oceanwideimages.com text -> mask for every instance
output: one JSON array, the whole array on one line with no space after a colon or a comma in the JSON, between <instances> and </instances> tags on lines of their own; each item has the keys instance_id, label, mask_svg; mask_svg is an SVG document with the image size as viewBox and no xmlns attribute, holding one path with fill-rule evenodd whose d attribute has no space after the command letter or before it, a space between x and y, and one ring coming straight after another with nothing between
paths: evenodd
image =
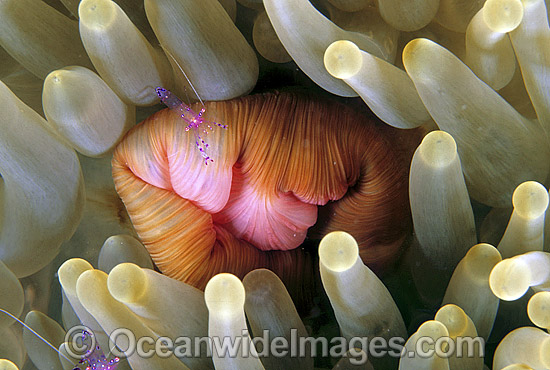
<instances>
[{"instance_id":1,"label":"oceanwideimages.com text","mask_svg":"<svg viewBox=\"0 0 550 370\"><path fill-rule=\"evenodd\" d=\"M251 337L248 330L242 330L241 335L222 337L189 337L183 336L172 338L164 336L154 337L144 336L137 338L130 329L120 328L113 331L109 337L109 348L102 351L121 358L136 354L143 358L159 357L164 358L175 356L179 358L187 358L204 356L221 358L226 357L272 357L276 358L289 357L330 357L335 358L347 356L353 365L365 364L369 357L378 358L386 356L398 358L403 356L429 358L435 356L442 358L457 357L484 357L484 340L480 337L459 337L455 338L441 337L436 340L430 337L419 337L412 349L410 345L405 346L406 339L399 337L384 338L380 337L355 337L351 338L337 337L332 338L299 336L297 329L292 329L289 336L271 336L269 330L264 330L262 336ZM94 334L83 339L82 332L92 333L90 329L83 326L77 326L68 331L65 340L70 355L74 357L82 356L97 346Z\"/></svg>"}]
</instances>

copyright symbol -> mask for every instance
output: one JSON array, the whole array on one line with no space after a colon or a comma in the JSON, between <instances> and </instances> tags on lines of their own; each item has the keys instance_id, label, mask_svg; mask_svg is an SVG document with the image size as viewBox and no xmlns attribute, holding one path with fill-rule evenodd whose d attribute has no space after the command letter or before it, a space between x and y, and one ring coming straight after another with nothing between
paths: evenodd
<instances>
[{"instance_id":1,"label":"copyright symbol","mask_svg":"<svg viewBox=\"0 0 550 370\"><path fill-rule=\"evenodd\" d=\"M66 332L64 339L66 345L65 347L67 352L71 357L76 358L82 359L90 355L96 346L96 338L91 329L83 325L79 325L71 328Z\"/></svg>"}]
</instances>

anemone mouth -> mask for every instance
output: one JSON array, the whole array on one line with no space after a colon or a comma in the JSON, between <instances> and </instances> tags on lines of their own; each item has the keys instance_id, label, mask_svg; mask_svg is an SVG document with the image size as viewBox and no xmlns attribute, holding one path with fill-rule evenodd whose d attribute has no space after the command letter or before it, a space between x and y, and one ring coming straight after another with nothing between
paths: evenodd
<instances>
[{"instance_id":1,"label":"anemone mouth","mask_svg":"<svg viewBox=\"0 0 550 370\"><path fill-rule=\"evenodd\" d=\"M390 133L380 129L365 116L342 104L297 93L266 93L228 101L206 103L206 118L229 125L229 130L208 136L215 160L205 166L191 136L183 130L184 124L169 110L159 111L131 130L115 151L113 158L113 176L116 188L127 209L135 229L161 271L169 276L203 288L211 276L221 272L229 272L241 277L255 268L264 267L273 269L287 282L303 279L303 265L309 263L299 247L307 237L318 238L333 230L346 230L358 239L362 258L378 268L389 264L398 253L409 226L407 187L407 161L395 150ZM310 234L307 230L317 222L317 207L322 205L321 218Z\"/></svg>"}]
</instances>

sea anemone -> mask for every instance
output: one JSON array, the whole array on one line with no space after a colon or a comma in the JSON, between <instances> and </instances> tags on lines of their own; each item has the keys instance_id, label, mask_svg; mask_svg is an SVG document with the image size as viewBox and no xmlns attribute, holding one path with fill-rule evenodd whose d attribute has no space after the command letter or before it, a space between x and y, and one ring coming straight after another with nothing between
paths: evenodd
<instances>
[{"instance_id":1,"label":"sea anemone","mask_svg":"<svg viewBox=\"0 0 550 370\"><path fill-rule=\"evenodd\" d=\"M197 158L196 170L210 176L196 198L174 196L175 182L166 182L163 196L191 206L197 216L189 226L205 227L209 241L198 253L211 253L218 238L239 247L235 256L281 254L281 261L270 265L274 258L256 257L232 268L221 264L199 277L202 267L184 264L184 276L203 288L212 274L230 269L241 277L250 269L267 265L285 278L304 264L302 249L271 251L281 241L238 229L223 212L223 195L231 202L232 189L245 187L246 201L259 190L254 185L268 185L266 195L293 196L291 205L309 207L299 233L301 240L313 220L311 208L326 201L326 219L308 235L318 237L337 228L355 233L363 258L368 261L370 247L360 234L370 232L354 224L362 182L345 171L317 178L332 181L329 192L294 189L285 180L282 165L254 162L255 150L266 155L277 150L267 145L263 153L259 134L270 135L282 153L306 162L307 147L292 152L282 138L285 130L306 138L321 129L326 149L346 140L354 144L310 158L328 158L344 151L352 160L340 167L369 166L359 151L372 142L392 153L376 160L396 164L397 172L408 173L411 146L420 132L435 131L418 147L410 174L410 197L415 231L411 246L400 261L396 255L381 258L398 264L384 279L411 336L405 347L412 350L419 337L456 339L460 333L477 333L488 340L486 363L490 364L494 348L494 370L510 366L549 367L546 311L549 232L542 234L548 198L550 108L548 71L550 40L547 6L543 0L336 1L276 0L231 2L199 1L148 0L138 7L130 1L87 0L73 1L0 0L0 103L2 107L0 142L0 267L0 306L18 317L34 309L48 312L48 301L56 302L50 313L58 319L60 296L49 290L56 267L74 255L95 262L104 239L115 234L134 234L133 226L164 211L162 207L143 214L133 213L129 195L123 195L130 217L115 191L111 176L111 151L134 122L134 109L139 121L158 110L155 88L161 86L182 97L207 99L205 118L228 125L230 129L211 136L214 161L206 165L170 109L162 111L131 131L117 152L118 156L132 139L144 141L113 162L132 179L125 159L137 154L165 165L147 146L170 143L168 138L143 134L146 130L175 133L188 145L173 155ZM65 294L64 327L87 321L99 334L123 323L142 335L156 333L178 319L174 309L185 306L183 296L204 298L204 293L153 271L108 265L104 259L113 252L113 262L136 262L152 268L136 239L134 247L104 254L101 264L113 277L82 263ZM304 319L314 334L335 335L336 322L346 337L354 323L368 323L357 316L370 290L346 293L344 283L335 284L337 292L325 286L332 309L308 279L297 280L315 296ZM297 102L332 118L326 122L253 126L245 120L229 119L230 113L261 99ZM115 283L128 272L131 277L164 280L163 298L181 289L179 305L164 310L175 315L148 321L129 308L129 300L140 302L133 287ZM38 367L57 366L57 352L46 356L34 336L23 335L5 315L0 322L0 357L8 357L21 368L25 360L24 341ZM246 294L234 307L247 311L247 297L270 285L274 297L285 297L279 284L254 270L242 280L224 275L212 282L228 281ZM399 132L369 123L338 127L338 118L358 108L357 95L386 124L402 129L421 128ZM46 316L31 311L25 320L57 347L65 330ZM529 294L512 303L496 300L490 284L502 290L517 286L501 276L510 270L520 283L514 298L531 289L540 290L528 306ZM388 294L359 259L348 270L373 282L381 305L395 312ZM275 87L283 91L287 82L307 88L308 99L283 92L241 97ZM459 366L456 358L432 357L412 365L403 360L400 366ZM265 58L294 61L279 68L254 53L250 40L255 14L259 14L253 42ZM407 224L398 220L393 236L381 243L396 251ZM283 313L266 309L268 319L305 329L289 307L289 322L278 321ZM251 326L263 327L259 305L245 313ZM331 107L318 108L325 97L319 87L340 98ZM351 198L353 211L342 217L332 210L345 204ZM402 201L393 215L404 221L409 211ZM426 188L421 187L426 173L441 176ZM218 208L196 199L210 196L218 197ZM315 367L332 368L331 359L315 359ZM224 186L215 187L219 173L224 176ZM159 246L140 234L151 250ZM160 268L169 262L166 255L157 261ZM133 357L135 368L148 365ZM322 265L323 284L327 283L326 266ZM135 157L135 168L148 168ZM149 180L168 179L156 173ZM531 327L526 312L540 329ZM434 273L444 273L444 279L434 279ZM297 368L314 365L309 359ZM362 129L378 136L369 139ZM183 363L172 359L174 368Z\"/></svg>"}]
</instances>

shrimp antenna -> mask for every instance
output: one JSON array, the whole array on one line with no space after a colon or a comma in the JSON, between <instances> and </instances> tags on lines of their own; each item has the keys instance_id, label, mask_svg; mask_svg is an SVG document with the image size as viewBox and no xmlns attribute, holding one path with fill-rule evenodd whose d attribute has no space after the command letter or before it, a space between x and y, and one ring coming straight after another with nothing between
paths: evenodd
<instances>
[{"instance_id":1,"label":"shrimp antenna","mask_svg":"<svg viewBox=\"0 0 550 370\"><path fill-rule=\"evenodd\" d=\"M189 84L195 94L199 100L199 101L204 108L204 103L201 98L200 96L194 87L194 86L183 69L171 53L161 45L161 46L164 51L175 63Z\"/></svg>"},{"instance_id":2,"label":"shrimp antenna","mask_svg":"<svg viewBox=\"0 0 550 370\"><path fill-rule=\"evenodd\" d=\"M2 312L9 316L27 329L50 347L60 355L64 357L67 360L72 363L73 359L68 358L66 355L61 352L42 336L28 325L17 317L5 310L0 308L0 312Z\"/></svg>"}]
</instances>

